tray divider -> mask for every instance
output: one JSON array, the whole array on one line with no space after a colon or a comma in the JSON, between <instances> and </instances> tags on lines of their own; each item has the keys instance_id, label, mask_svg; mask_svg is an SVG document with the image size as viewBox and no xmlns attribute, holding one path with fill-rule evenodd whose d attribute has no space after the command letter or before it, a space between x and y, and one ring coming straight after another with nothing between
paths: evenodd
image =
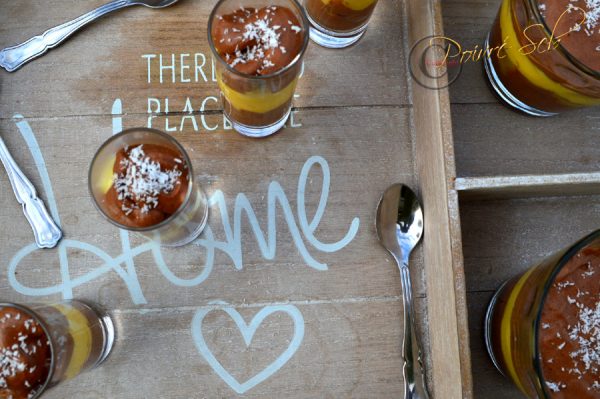
<instances>
[{"instance_id":1,"label":"tray divider","mask_svg":"<svg viewBox=\"0 0 600 399\"><path fill-rule=\"evenodd\" d=\"M434 398L447 399L472 398L472 378L466 300L466 291L464 274L458 196L454 188L455 167L449 95L447 89L435 90L421 86L411 79L410 85L413 108L413 125L416 163L421 195L424 203L425 219L425 229L423 245L431 361L430 377L433 381L432 388ZM441 0L406 0L407 9L409 46L427 36L442 35ZM440 87L445 87L445 81L439 80Z\"/></svg>"},{"instance_id":2,"label":"tray divider","mask_svg":"<svg viewBox=\"0 0 600 399\"><path fill-rule=\"evenodd\" d=\"M565 196L579 196L600 194L600 171L591 173L580 173L545 175L526 175L479 177L467 177L457 178L455 182L455 188L459 193L462 200L500 199L540 197Z\"/></svg>"}]
</instances>

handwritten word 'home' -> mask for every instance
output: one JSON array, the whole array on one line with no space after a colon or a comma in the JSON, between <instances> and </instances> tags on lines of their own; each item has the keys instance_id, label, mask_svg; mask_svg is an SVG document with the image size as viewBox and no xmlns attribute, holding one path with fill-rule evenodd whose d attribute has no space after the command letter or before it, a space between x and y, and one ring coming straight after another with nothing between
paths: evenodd
<instances>
[{"instance_id":1,"label":"handwritten word 'home'","mask_svg":"<svg viewBox=\"0 0 600 399\"><path fill-rule=\"evenodd\" d=\"M305 163L300 173L297 188L297 208L295 213L281 185L275 181L270 182L267 197L267 232L263 232L252 205L245 194L240 193L236 196L232 220L226 205L225 194L217 189L208 201L213 211L219 212L225 240L217 240L209 223L201 237L195 241L194 245L205 250L205 262L198 275L189 279L179 278L169 267L163 257L160 246L151 241L132 248L127 231L120 231L123 252L115 257L109 256L106 252L91 244L67 238L59 242L58 253L60 264L60 283L46 287L28 286L18 279L20 263L32 253L39 251L34 242L22 248L10 260L8 267L8 281L12 288L23 295L38 296L61 294L65 300L73 298L73 289L99 278L108 272L114 272L127 285L132 301L136 304L147 303L137 276L134 259L142 253L151 252L158 268L165 278L175 286L192 287L203 283L210 275L214 266L215 252L219 250L225 253L232 261L237 270L243 269L242 232L242 217L246 217L263 258L270 260L276 257L277 233L277 206L281 209L293 243L308 266L317 270L327 270L327 265L316 260L310 252L307 244L316 250L325 253L337 252L347 246L356 236L360 223L358 218L353 219L344 237L335 243L324 243L315 236L328 204L331 177L328 163L323 157L312 156ZM53 217L60 224L55 197L42 154L34 134L26 120L20 114L16 119L19 130L23 136L36 162ZM90 252L104 263L85 274L77 273L77 278L71 275L68 257L68 248L77 249L81 252ZM318 206L312 218L308 217L306 209L306 186L315 165L321 166L322 183ZM114 117L113 130L119 130L122 125L121 117ZM120 100L113 107L113 115L121 115Z\"/></svg>"}]
</instances>

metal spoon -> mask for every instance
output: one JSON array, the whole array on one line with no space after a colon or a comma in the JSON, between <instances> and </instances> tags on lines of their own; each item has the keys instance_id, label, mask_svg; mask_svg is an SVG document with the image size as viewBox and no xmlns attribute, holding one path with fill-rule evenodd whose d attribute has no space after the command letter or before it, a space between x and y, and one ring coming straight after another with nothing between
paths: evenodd
<instances>
[{"instance_id":1,"label":"metal spoon","mask_svg":"<svg viewBox=\"0 0 600 399\"><path fill-rule=\"evenodd\" d=\"M423 231L423 214L420 202L413 191L407 186L400 184L395 184L387 189L380 200L377 211L376 227L380 242L396 260L400 271L402 285L404 310L403 373L405 384L405 399L428 399L429 395L427 390L421 356L419 341L415 331L414 322L411 280L408 266L410 254L422 237Z\"/></svg>"},{"instance_id":2,"label":"metal spoon","mask_svg":"<svg viewBox=\"0 0 600 399\"><path fill-rule=\"evenodd\" d=\"M57 46L79 29L110 12L130 6L141 5L152 8L161 8L169 6L177 2L179 0L116 0L108 3L71 21L50 29L38 36L36 36L21 44L0 51L0 66L4 68L9 72L13 72L26 63L46 53L48 50Z\"/></svg>"}]
</instances>

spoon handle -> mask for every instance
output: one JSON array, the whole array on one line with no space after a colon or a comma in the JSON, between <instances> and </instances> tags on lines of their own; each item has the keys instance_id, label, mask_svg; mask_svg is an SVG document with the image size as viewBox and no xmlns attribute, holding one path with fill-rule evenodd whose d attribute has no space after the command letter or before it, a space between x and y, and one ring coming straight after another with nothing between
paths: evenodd
<instances>
[{"instance_id":1,"label":"spoon handle","mask_svg":"<svg viewBox=\"0 0 600 399\"><path fill-rule=\"evenodd\" d=\"M413 312L412 288L409 269L407 261L403 261L399 267L400 271L403 293L404 324L403 357L404 362L403 369L403 375L405 383L405 399L429 399L429 396L426 385L419 341L416 333Z\"/></svg>"},{"instance_id":2,"label":"spoon handle","mask_svg":"<svg viewBox=\"0 0 600 399\"><path fill-rule=\"evenodd\" d=\"M21 44L4 49L0 53L0 65L9 72L13 72L26 63L46 53L48 50L57 46L79 29L87 24L108 13L133 4L130 0L116 0L108 3L73 20L45 31L43 34L36 36Z\"/></svg>"}]
</instances>

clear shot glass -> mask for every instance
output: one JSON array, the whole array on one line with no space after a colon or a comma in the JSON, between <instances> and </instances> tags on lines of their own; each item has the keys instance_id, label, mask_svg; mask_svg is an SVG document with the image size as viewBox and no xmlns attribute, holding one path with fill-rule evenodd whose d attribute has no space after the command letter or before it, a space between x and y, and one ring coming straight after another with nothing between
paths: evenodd
<instances>
[{"instance_id":1,"label":"clear shot glass","mask_svg":"<svg viewBox=\"0 0 600 399\"><path fill-rule=\"evenodd\" d=\"M304 0L304 6L311 25L310 34L311 39L316 43L324 47L331 48L345 48L357 42L365 32L378 0Z\"/></svg>"},{"instance_id":2,"label":"clear shot glass","mask_svg":"<svg viewBox=\"0 0 600 399\"><path fill-rule=\"evenodd\" d=\"M572 109L600 105L600 56L597 48L600 38L600 33L595 32L596 38L586 35L585 9L573 9L568 11L566 5L584 6L582 2L523 0L503 0L498 14L486 41L486 48L498 49L496 53L484 58L485 71L492 88L502 101L513 108L531 116L547 117ZM543 15L553 16L552 22ZM593 69L593 64L597 64L599 69ZM561 7L556 10L552 7Z\"/></svg>"},{"instance_id":3,"label":"clear shot glass","mask_svg":"<svg viewBox=\"0 0 600 399\"><path fill-rule=\"evenodd\" d=\"M209 44L216 60L217 77L224 113L231 122L235 130L241 134L250 137L264 137L274 134L284 126L291 112L292 102L299 77L302 71L302 62L309 40L309 24L301 5L295 0L220 0L214 8L209 18L208 33ZM268 7L283 7L292 14L296 22L292 23L287 18L271 32L275 42L277 36L293 32L297 35L298 44L296 54L288 54L289 62L273 72L259 75L246 73L237 69L227 61L236 56L236 51L225 46L231 38L223 35L243 36L247 27L251 28L247 17L234 15L241 10L260 10ZM290 50L282 45L275 44L274 48L267 49L280 56ZM223 29L220 23L226 19L233 27ZM242 62L247 66L256 61L253 57L243 54L250 59ZM253 51L251 44L244 52ZM236 22L230 21L235 16Z\"/></svg>"},{"instance_id":4,"label":"clear shot glass","mask_svg":"<svg viewBox=\"0 0 600 399\"><path fill-rule=\"evenodd\" d=\"M0 376L0 397L18 399L37 399L50 388L55 386L103 363L110 353L115 339L115 331L113 323L109 316L85 303L78 301L65 301L51 304L35 304L25 305L10 303L0 303L0 365L2 372Z\"/></svg>"},{"instance_id":5,"label":"clear shot glass","mask_svg":"<svg viewBox=\"0 0 600 399\"><path fill-rule=\"evenodd\" d=\"M485 339L488 352L497 369L514 383L528 398L557 399L571 398L592 399L600 397L600 387L598 377L600 370L598 340L600 333L600 285L598 281L600 274L600 229L569 247L547 258L537 265L504 283L495 294L489 305L485 320Z\"/></svg>"},{"instance_id":6,"label":"clear shot glass","mask_svg":"<svg viewBox=\"0 0 600 399\"><path fill-rule=\"evenodd\" d=\"M164 246L181 246L190 243L200 235L206 224L208 216L208 204L206 196L194 175L191 161L183 146L171 136L158 130L143 128L135 128L126 130L111 137L98 150L91 163L88 179L89 189L95 205L102 215L119 228L134 232L159 243ZM175 169L179 175L170 192L161 192L152 198L146 198L143 203L135 198L124 201L122 195L123 185L131 182L132 191L139 189L140 185L148 185L147 181L129 182L125 179L115 180L124 158L131 159L134 150L140 148L144 151L136 153L140 160L148 158L150 162L161 164L162 177L166 171L172 173ZM138 170L151 169L147 163L137 167ZM162 178L158 177L151 181L155 182Z\"/></svg>"}]
</instances>

